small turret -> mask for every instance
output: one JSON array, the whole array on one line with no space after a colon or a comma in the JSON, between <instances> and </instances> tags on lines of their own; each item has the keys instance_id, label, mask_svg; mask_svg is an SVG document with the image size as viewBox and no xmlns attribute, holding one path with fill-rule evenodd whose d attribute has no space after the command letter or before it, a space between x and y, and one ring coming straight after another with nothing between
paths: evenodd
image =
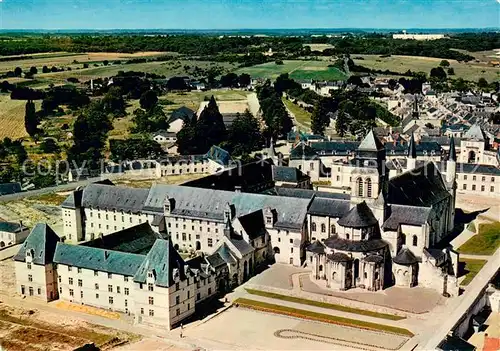
<instances>
[{"instance_id":1,"label":"small turret","mask_svg":"<svg viewBox=\"0 0 500 351\"><path fill-rule=\"evenodd\" d=\"M450 142L449 156L448 156L446 172L446 179L449 184L453 184L455 182L456 174L456 152L454 138L452 135Z\"/></svg>"},{"instance_id":2,"label":"small turret","mask_svg":"<svg viewBox=\"0 0 500 351\"><path fill-rule=\"evenodd\" d=\"M408 146L407 161L407 170L411 170L416 168L416 163L417 157L415 141L413 133L412 133L410 141Z\"/></svg>"}]
</instances>

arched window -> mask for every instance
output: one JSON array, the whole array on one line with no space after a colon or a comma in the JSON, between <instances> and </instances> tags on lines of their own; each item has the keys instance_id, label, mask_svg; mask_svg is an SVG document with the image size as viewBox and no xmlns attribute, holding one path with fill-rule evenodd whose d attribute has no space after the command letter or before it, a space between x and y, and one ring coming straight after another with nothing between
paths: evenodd
<instances>
[{"instance_id":1,"label":"arched window","mask_svg":"<svg viewBox=\"0 0 500 351\"><path fill-rule=\"evenodd\" d=\"M275 254L280 254L280 250L279 247L274 247L273 250Z\"/></svg>"},{"instance_id":2,"label":"arched window","mask_svg":"<svg viewBox=\"0 0 500 351\"><path fill-rule=\"evenodd\" d=\"M326 232L326 226L323 222L321 225L321 232L324 233Z\"/></svg>"},{"instance_id":3,"label":"arched window","mask_svg":"<svg viewBox=\"0 0 500 351\"><path fill-rule=\"evenodd\" d=\"M418 239L416 235L414 235L413 238L413 246L417 246L418 244Z\"/></svg>"},{"instance_id":4,"label":"arched window","mask_svg":"<svg viewBox=\"0 0 500 351\"><path fill-rule=\"evenodd\" d=\"M318 230L317 229L316 223L314 221L311 226L311 230L314 231Z\"/></svg>"},{"instance_id":5,"label":"arched window","mask_svg":"<svg viewBox=\"0 0 500 351\"><path fill-rule=\"evenodd\" d=\"M336 233L336 229L335 225L331 225L331 229L330 232L331 234L335 234Z\"/></svg>"},{"instance_id":6,"label":"arched window","mask_svg":"<svg viewBox=\"0 0 500 351\"><path fill-rule=\"evenodd\" d=\"M363 196L363 183L361 178L359 178L356 180L357 186L357 195L359 196Z\"/></svg>"},{"instance_id":7,"label":"arched window","mask_svg":"<svg viewBox=\"0 0 500 351\"><path fill-rule=\"evenodd\" d=\"M402 245L406 245L406 235L402 233L401 234L401 241Z\"/></svg>"},{"instance_id":8,"label":"arched window","mask_svg":"<svg viewBox=\"0 0 500 351\"><path fill-rule=\"evenodd\" d=\"M322 272L323 270L323 266L321 265L319 265L319 271Z\"/></svg>"},{"instance_id":9,"label":"arched window","mask_svg":"<svg viewBox=\"0 0 500 351\"><path fill-rule=\"evenodd\" d=\"M365 181L366 195L367 197L371 197L372 195L372 183L370 178L367 178Z\"/></svg>"}]
</instances>

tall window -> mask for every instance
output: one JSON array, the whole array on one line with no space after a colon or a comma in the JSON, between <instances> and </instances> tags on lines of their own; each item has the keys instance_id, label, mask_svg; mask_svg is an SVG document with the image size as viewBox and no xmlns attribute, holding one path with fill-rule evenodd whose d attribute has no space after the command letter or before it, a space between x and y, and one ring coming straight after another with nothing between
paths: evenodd
<instances>
[{"instance_id":1,"label":"tall window","mask_svg":"<svg viewBox=\"0 0 500 351\"><path fill-rule=\"evenodd\" d=\"M406 245L406 236L405 234L401 234L401 241L402 245Z\"/></svg>"},{"instance_id":2,"label":"tall window","mask_svg":"<svg viewBox=\"0 0 500 351\"><path fill-rule=\"evenodd\" d=\"M314 231L318 230L317 229L316 223L313 222L311 226L311 230Z\"/></svg>"},{"instance_id":3,"label":"tall window","mask_svg":"<svg viewBox=\"0 0 500 351\"><path fill-rule=\"evenodd\" d=\"M370 178L368 178L365 180L365 184L367 195L365 196L370 197L372 196L372 183Z\"/></svg>"},{"instance_id":4,"label":"tall window","mask_svg":"<svg viewBox=\"0 0 500 351\"><path fill-rule=\"evenodd\" d=\"M359 178L356 180L357 186L357 195L359 196L363 196L363 183L361 178Z\"/></svg>"},{"instance_id":5,"label":"tall window","mask_svg":"<svg viewBox=\"0 0 500 351\"><path fill-rule=\"evenodd\" d=\"M326 232L326 226L323 222L321 225L321 232L324 233Z\"/></svg>"},{"instance_id":6,"label":"tall window","mask_svg":"<svg viewBox=\"0 0 500 351\"><path fill-rule=\"evenodd\" d=\"M413 246L417 246L418 244L418 239L416 235L414 235L413 238Z\"/></svg>"}]
</instances>

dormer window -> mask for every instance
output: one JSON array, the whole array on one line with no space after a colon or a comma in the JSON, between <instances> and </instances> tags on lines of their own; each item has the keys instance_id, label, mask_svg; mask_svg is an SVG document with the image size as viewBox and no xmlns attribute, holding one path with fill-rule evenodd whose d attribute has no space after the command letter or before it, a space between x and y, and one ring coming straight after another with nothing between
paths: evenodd
<instances>
[{"instance_id":1,"label":"dormer window","mask_svg":"<svg viewBox=\"0 0 500 351\"><path fill-rule=\"evenodd\" d=\"M148 278L153 278L153 273L152 272L148 272Z\"/></svg>"}]
</instances>

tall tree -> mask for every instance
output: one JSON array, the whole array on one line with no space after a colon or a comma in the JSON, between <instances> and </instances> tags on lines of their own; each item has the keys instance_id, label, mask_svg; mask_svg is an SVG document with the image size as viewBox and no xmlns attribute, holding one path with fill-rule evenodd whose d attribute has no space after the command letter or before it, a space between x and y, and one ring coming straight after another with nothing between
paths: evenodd
<instances>
[{"instance_id":1,"label":"tall tree","mask_svg":"<svg viewBox=\"0 0 500 351\"><path fill-rule=\"evenodd\" d=\"M178 147L177 149L178 153L182 155L199 154L199 149L197 143L198 141L196 137L196 117L191 120L185 122L181 130L177 134L177 139L176 143Z\"/></svg>"},{"instance_id":2,"label":"tall tree","mask_svg":"<svg viewBox=\"0 0 500 351\"><path fill-rule=\"evenodd\" d=\"M228 140L227 142L229 151L234 155L237 156L243 155L259 149L262 141L262 137L257 119L252 115L248 109L242 114L237 116L237 117L233 122L228 131Z\"/></svg>"},{"instance_id":3,"label":"tall tree","mask_svg":"<svg viewBox=\"0 0 500 351\"><path fill-rule=\"evenodd\" d=\"M32 137L33 137L39 132L38 129L38 119L36 114L36 110L34 102L32 100L28 100L25 107L25 128L27 133Z\"/></svg>"},{"instance_id":4,"label":"tall tree","mask_svg":"<svg viewBox=\"0 0 500 351\"><path fill-rule=\"evenodd\" d=\"M480 78L479 79L477 85L480 89L485 90L487 90L489 86L489 85L486 79L482 77Z\"/></svg>"},{"instance_id":5,"label":"tall tree","mask_svg":"<svg viewBox=\"0 0 500 351\"><path fill-rule=\"evenodd\" d=\"M155 132L161 130L168 130L169 125L168 122L168 118L163 109L161 105L156 105L148 110L136 109L134 112L134 116L133 120L136 126L131 130L135 133L148 133Z\"/></svg>"},{"instance_id":6,"label":"tall tree","mask_svg":"<svg viewBox=\"0 0 500 351\"><path fill-rule=\"evenodd\" d=\"M148 110L155 106L156 105L158 101L158 97L155 91L153 90L148 90L142 94L140 98L140 105L142 109Z\"/></svg>"},{"instance_id":7,"label":"tall tree","mask_svg":"<svg viewBox=\"0 0 500 351\"><path fill-rule=\"evenodd\" d=\"M22 74L22 69L20 67L16 67L14 70L14 74L16 77L20 77Z\"/></svg>"},{"instance_id":8,"label":"tall tree","mask_svg":"<svg viewBox=\"0 0 500 351\"><path fill-rule=\"evenodd\" d=\"M125 110L126 104L123 98L121 90L119 87L111 87L105 95L102 101L102 106L105 112L114 114L117 117L123 116L126 114Z\"/></svg>"},{"instance_id":9,"label":"tall tree","mask_svg":"<svg viewBox=\"0 0 500 351\"><path fill-rule=\"evenodd\" d=\"M348 131L350 122L348 117L344 109L340 109L336 120L336 130L339 135L339 136L344 137Z\"/></svg>"},{"instance_id":10,"label":"tall tree","mask_svg":"<svg viewBox=\"0 0 500 351\"><path fill-rule=\"evenodd\" d=\"M222 115L220 112L214 97L212 95L208 104L201 113L199 119L196 124L196 136L198 139L199 151L204 152L208 151L211 146L217 145L226 140L226 128L224 124Z\"/></svg>"},{"instance_id":11,"label":"tall tree","mask_svg":"<svg viewBox=\"0 0 500 351\"><path fill-rule=\"evenodd\" d=\"M38 71L36 67L34 66L33 65L30 69L29 73L31 73L31 75L34 75L38 73Z\"/></svg>"},{"instance_id":12,"label":"tall tree","mask_svg":"<svg viewBox=\"0 0 500 351\"><path fill-rule=\"evenodd\" d=\"M329 119L327 115L329 111L328 112L327 105L327 99L318 99L314 107L311 117L311 127L313 134L324 135L325 130L329 123Z\"/></svg>"}]
</instances>

